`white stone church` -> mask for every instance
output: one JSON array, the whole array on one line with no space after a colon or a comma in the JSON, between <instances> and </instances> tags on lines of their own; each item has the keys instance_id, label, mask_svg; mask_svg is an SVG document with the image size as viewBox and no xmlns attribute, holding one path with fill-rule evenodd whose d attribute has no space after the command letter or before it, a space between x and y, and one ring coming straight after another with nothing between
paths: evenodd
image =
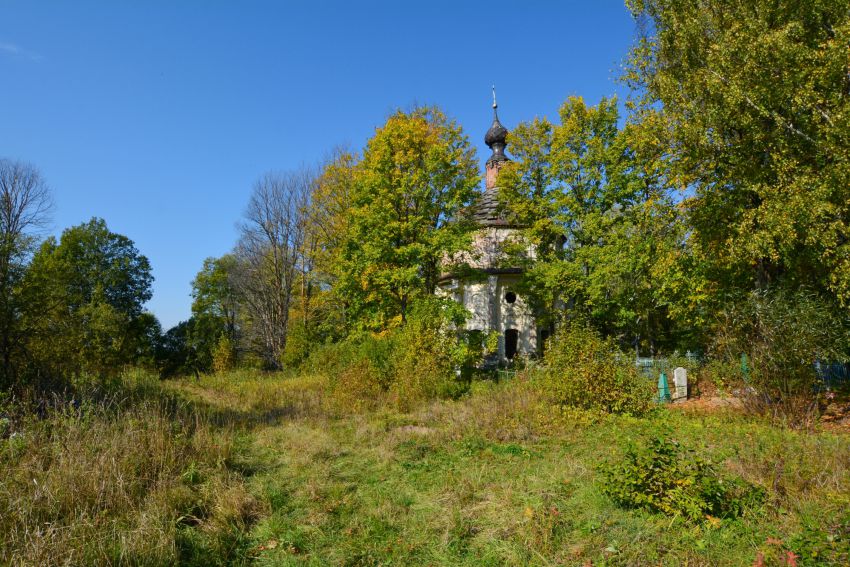
<instances>
[{"instance_id":1,"label":"white stone church","mask_svg":"<svg viewBox=\"0 0 850 567\"><path fill-rule=\"evenodd\" d=\"M472 251L460 258L478 273L474 275L461 277L455 274L444 274L439 283L439 294L454 298L472 313L464 328L470 331L497 332L499 336L498 363L507 364L518 355L529 356L539 352L541 335L545 335L545 331L538 330L535 318L530 307L516 287L522 273L522 268L505 266L503 261L502 244L517 237L520 227L510 223L500 213L498 206L498 188L497 183L499 170L509 159L505 153L508 130L500 123L497 113L497 105L494 98L493 108L494 116L492 125L485 135L485 142L493 152L486 163L485 188L472 209L472 217L479 227L474 235Z\"/></svg>"}]
</instances>

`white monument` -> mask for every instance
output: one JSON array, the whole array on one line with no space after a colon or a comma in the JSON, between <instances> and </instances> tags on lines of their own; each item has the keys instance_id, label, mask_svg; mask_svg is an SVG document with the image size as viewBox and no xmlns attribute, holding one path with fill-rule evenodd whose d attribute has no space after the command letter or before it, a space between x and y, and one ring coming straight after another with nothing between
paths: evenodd
<instances>
[{"instance_id":1,"label":"white monument","mask_svg":"<svg viewBox=\"0 0 850 567\"><path fill-rule=\"evenodd\" d=\"M688 389L687 370L682 367L677 367L674 371L674 380L675 390L672 397L672 402L687 400L688 394Z\"/></svg>"}]
</instances>

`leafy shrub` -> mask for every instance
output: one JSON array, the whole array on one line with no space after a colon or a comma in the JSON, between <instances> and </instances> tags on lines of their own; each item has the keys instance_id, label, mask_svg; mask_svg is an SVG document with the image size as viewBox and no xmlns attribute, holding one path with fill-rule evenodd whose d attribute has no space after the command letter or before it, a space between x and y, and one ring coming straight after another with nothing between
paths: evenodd
<instances>
[{"instance_id":1,"label":"leafy shrub","mask_svg":"<svg viewBox=\"0 0 850 567\"><path fill-rule=\"evenodd\" d=\"M581 323L575 323L560 330L551 340L545 359L547 369L543 374L540 382L545 394L554 403L586 410L599 410L610 413L646 414L653 406L654 384L639 373L617 349L613 341L602 339L596 331Z\"/></svg>"},{"instance_id":2,"label":"leafy shrub","mask_svg":"<svg viewBox=\"0 0 850 567\"><path fill-rule=\"evenodd\" d=\"M836 361L847 361L850 342L847 314L805 289L793 293L782 290L754 292L739 300L732 302L718 313L713 335L712 352L714 358L734 365L743 353L748 355L750 369L748 379L753 389L747 405L751 410L781 418L806 419L817 409L816 387L819 382L814 367L815 360Z\"/></svg>"},{"instance_id":3,"label":"leafy shrub","mask_svg":"<svg viewBox=\"0 0 850 567\"><path fill-rule=\"evenodd\" d=\"M392 391L394 400L399 407L409 409L415 402L437 398L456 398L468 389L468 381L458 380L454 371L466 363L468 357L479 355L470 348L470 343L453 331L441 309L441 302L423 302L418 305L405 326L396 332Z\"/></svg>"},{"instance_id":4,"label":"leafy shrub","mask_svg":"<svg viewBox=\"0 0 850 567\"><path fill-rule=\"evenodd\" d=\"M394 344L394 336L390 333L384 334L360 333L353 335L342 341L335 343L329 343L315 348L302 366L308 373L324 375L333 378L346 370L362 361L368 361L378 375L378 379L384 389L388 388L392 380Z\"/></svg>"},{"instance_id":5,"label":"leafy shrub","mask_svg":"<svg viewBox=\"0 0 850 567\"><path fill-rule=\"evenodd\" d=\"M405 410L417 402L437 398L456 398L467 390L469 383L456 377L455 369L460 367L472 356L468 343L453 329L451 309L444 310L445 303L438 300L420 302L414 305L405 325L380 333L362 333L353 335L341 342L322 346L313 351L305 364L306 370L328 377L332 404L337 412L357 412L373 407L382 397Z\"/></svg>"},{"instance_id":6,"label":"leafy shrub","mask_svg":"<svg viewBox=\"0 0 850 567\"><path fill-rule=\"evenodd\" d=\"M695 456L693 451L686 450L675 441L661 435L650 440L647 446L642 448L630 447L621 463L603 465L599 468L603 477L603 492L623 507L642 509L671 516L679 515L695 520L701 519L708 515L716 517L738 517L746 508L759 504L764 498L764 491L737 479L721 479L712 463Z\"/></svg>"},{"instance_id":7,"label":"leafy shrub","mask_svg":"<svg viewBox=\"0 0 850 567\"><path fill-rule=\"evenodd\" d=\"M330 377L328 403L333 413L342 414L357 413L367 410L375 409L381 400L385 390L382 386L379 374L369 360L360 359L345 368L337 375Z\"/></svg>"},{"instance_id":8,"label":"leafy shrub","mask_svg":"<svg viewBox=\"0 0 850 567\"><path fill-rule=\"evenodd\" d=\"M798 555L800 566L841 565L850 565L850 513L844 512L841 516L829 522L823 523L809 523L803 526L803 530L792 538L788 545Z\"/></svg>"},{"instance_id":9,"label":"leafy shrub","mask_svg":"<svg viewBox=\"0 0 850 567\"><path fill-rule=\"evenodd\" d=\"M701 382L704 381L711 383L716 389L723 392L727 392L733 389L740 389L745 385L744 380L744 375L741 369L740 361L724 360L714 359L706 363L698 372Z\"/></svg>"},{"instance_id":10,"label":"leafy shrub","mask_svg":"<svg viewBox=\"0 0 850 567\"><path fill-rule=\"evenodd\" d=\"M304 321L299 318L291 319L288 326L286 346L284 352L281 357L281 364L283 368L294 368L302 364L309 355L314 344L311 342L311 338Z\"/></svg>"},{"instance_id":11,"label":"leafy shrub","mask_svg":"<svg viewBox=\"0 0 850 567\"><path fill-rule=\"evenodd\" d=\"M235 366L235 347L232 340L223 334L218 340L212 354L212 365L214 372L218 373L230 371Z\"/></svg>"}]
</instances>

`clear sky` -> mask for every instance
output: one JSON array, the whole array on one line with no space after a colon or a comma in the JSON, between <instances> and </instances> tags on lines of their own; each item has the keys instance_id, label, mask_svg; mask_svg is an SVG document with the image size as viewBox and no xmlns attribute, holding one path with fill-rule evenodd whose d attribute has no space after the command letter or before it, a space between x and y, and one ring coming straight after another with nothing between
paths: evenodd
<instances>
[{"instance_id":1,"label":"clear sky","mask_svg":"<svg viewBox=\"0 0 850 567\"><path fill-rule=\"evenodd\" d=\"M96 216L104 218L112 230L130 237L153 265L154 296L148 305L166 328L190 316L190 283L206 257L223 255L232 248L253 181L268 170L283 170L319 161L337 144L359 150L392 110L417 104L437 104L461 124L477 148L482 162L489 155L482 138L491 121L490 85L496 83L502 121L507 127L543 114L552 118L567 95L580 95L593 104L602 96L626 92L616 79L636 28L621 0L487 2L430 0L426 2L239 1L47 2L28 0L0 0L0 156L32 162L43 172L54 194L53 233Z\"/></svg>"}]
</instances>

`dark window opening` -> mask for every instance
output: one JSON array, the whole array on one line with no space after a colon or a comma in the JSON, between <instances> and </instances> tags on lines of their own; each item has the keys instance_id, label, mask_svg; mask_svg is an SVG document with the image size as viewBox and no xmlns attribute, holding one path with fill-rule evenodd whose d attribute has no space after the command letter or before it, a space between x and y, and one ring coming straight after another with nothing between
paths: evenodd
<instances>
[{"instance_id":1,"label":"dark window opening","mask_svg":"<svg viewBox=\"0 0 850 567\"><path fill-rule=\"evenodd\" d=\"M505 301L510 304L516 303L515 302L517 298L517 297L515 293L511 291L508 291L505 295Z\"/></svg>"},{"instance_id":2,"label":"dark window opening","mask_svg":"<svg viewBox=\"0 0 850 567\"><path fill-rule=\"evenodd\" d=\"M505 332L505 355L507 359L512 360L517 352L519 333L517 329L507 329Z\"/></svg>"},{"instance_id":3,"label":"dark window opening","mask_svg":"<svg viewBox=\"0 0 850 567\"><path fill-rule=\"evenodd\" d=\"M549 338L551 333L550 333L549 329L540 329L538 336L539 338L539 353L541 357L545 354L546 342Z\"/></svg>"}]
</instances>

